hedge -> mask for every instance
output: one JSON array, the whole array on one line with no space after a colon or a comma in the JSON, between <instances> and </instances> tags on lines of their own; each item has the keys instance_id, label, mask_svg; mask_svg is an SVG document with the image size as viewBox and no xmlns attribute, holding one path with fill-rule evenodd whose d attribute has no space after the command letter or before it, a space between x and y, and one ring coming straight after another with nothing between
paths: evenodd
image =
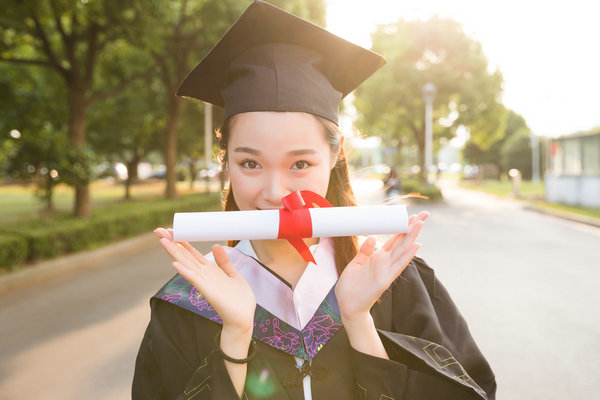
<instances>
[{"instance_id":1,"label":"hedge","mask_svg":"<svg viewBox=\"0 0 600 400\"><path fill-rule=\"evenodd\" d=\"M401 188L403 193L419 193L424 196L428 196L428 200L424 201L437 201L443 199L443 195L440 189L436 186L432 184L426 185L428 184L421 183L415 180L407 180L401 180ZM411 199L411 201L420 201L417 199Z\"/></svg>"},{"instance_id":2,"label":"hedge","mask_svg":"<svg viewBox=\"0 0 600 400\"><path fill-rule=\"evenodd\" d=\"M23 263L28 258L28 243L25 237L19 235L0 233L0 266L4 266L9 267Z\"/></svg>"},{"instance_id":3,"label":"hedge","mask_svg":"<svg viewBox=\"0 0 600 400\"><path fill-rule=\"evenodd\" d=\"M71 217L59 216L45 222L34 222L20 226L4 226L0 234L0 268L14 267L26 262L55 257L64 254L94 248L107 243L153 230L156 226L171 224L174 212L209 211L220 210L220 194L193 194L174 200L158 199L116 204L99 208L87 219L76 219Z\"/></svg>"}]
</instances>

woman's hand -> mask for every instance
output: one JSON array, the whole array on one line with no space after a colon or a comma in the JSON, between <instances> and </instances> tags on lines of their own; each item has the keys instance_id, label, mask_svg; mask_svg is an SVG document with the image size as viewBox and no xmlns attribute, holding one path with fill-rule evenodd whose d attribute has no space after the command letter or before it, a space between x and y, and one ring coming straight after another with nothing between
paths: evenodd
<instances>
[{"instance_id":1,"label":"woman's hand","mask_svg":"<svg viewBox=\"0 0 600 400\"><path fill-rule=\"evenodd\" d=\"M214 308L223 321L223 331L234 332L241 334L251 334L253 327L253 322L256 303L255 297L249 285L243 277L234 267L222 246L214 245L212 249L216 263L209 261L196 249L186 242L174 242L171 230L160 228L154 231L160 238L160 243L173 259L172 267L198 290Z\"/></svg>"},{"instance_id":2,"label":"woman's hand","mask_svg":"<svg viewBox=\"0 0 600 400\"><path fill-rule=\"evenodd\" d=\"M256 299L249 285L243 277L234 267L222 246L214 245L212 249L216 264L207 260L204 256L187 242L174 242L172 230L158 228L155 232L160 238L160 243L174 260L172 264L173 268L199 291L214 308L221 318L223 322L219 345L222 351L229 356L238 359L243 359L247 357L252 334ZM226 370L239 397L242 397L247 371L247 364L240 364L224 361Z\"/></svg>"},{"instance_id":3,"label":"woman's hand","mask_svg":"<svg viewBox=\"0 0 600 400\"><path fill-rule=\"evenodd\" d=\"M389 239L385 243L378 251L374 252L375 244L375 237L368 237L361 247L357 255L347 266L342 273L337 284L335 291L344 325L351 325L355 322L361 323L370 318L369 312L371 308L383 293L406 267L415 255L420 246L415 240L429 214L425 212L409 217L407 233L395 235Z\"/></svg>"},{"instance_id":4,"label":"woman's hand","mask_svg":"<svg viewBox=\"0 0 600 400\"><path fill-rule=\"evenodd\" d=\"M415 240L429 214L425 212L412 216L408 219L408 230L406 234L399 234L388 239L382 247L374 254L375 242L375 237L370 237L364 242L355 258L346 266L339 279L335 291L343 323L351 346L356 350L366 354L385 359L389 358L384 346L377 332L370 310L377 300L406 267L415 255L420 246Z\"/></svg>"}]
</instances>

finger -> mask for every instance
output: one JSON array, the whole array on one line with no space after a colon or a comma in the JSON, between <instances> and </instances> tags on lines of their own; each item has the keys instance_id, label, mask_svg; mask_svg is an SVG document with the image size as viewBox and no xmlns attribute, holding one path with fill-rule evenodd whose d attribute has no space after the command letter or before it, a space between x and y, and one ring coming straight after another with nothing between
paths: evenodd
<instances>
[{"instance_id":1,"label":"finger","mask_svg":"<svg viewBox=\"0 0 600 400\"><path fill-rule=\"evenodd\" d=\"M199 263L186 249L170 240L166 238L161 238L160 242L163 247L167 252L174 260L182 263L189 267L198 267Z\"/></svg>"},{"instance_id":2,"label":"finger","mask_svg":"<svg viewBox=\"0 0 600 400\"><path fill-rule=\"evenodd\" d=\"M375 247L376 241L374 237L370 236L363 242L357 254L351 262L351 263L359 265L364 265L368 259L373 253Z\"/></svg>"},{"instance_id":3,"label":"finger","mask_svg":"<svg viewBox=\"0 0 600 400\"><path fill-rule=\"evenodd\" d=\"M397 241L391 251L392 258L396 258L408 248L412 245L418 236L424 224L424 221L418 221L410 227L409 232Z\"/></svg>"},{"instance_id":4,"label":"finger","mask_svg":"<svg viewBox=\"0 0 600 400\"><path fill-rule=\"evenodd\" d=\"M196 275L195 274L191 269L184 264L181 263L177 261L173 261L171 265L181 276L193 285L195 286L198 284Z\"/></svg>"},{"instance_id":5,"label":"finger","mask_svg":"<svg viewBox=\"0 0 600 400\"><path fill-rule=\"evenodd\" d=\"M407 225L407 234L410 228L416 221L420 220L424 220L428 217L429 213L427 212L422 212L416 215L412 215L408 217ZM398 239L405 235L406 233L401 233L395 235L391 237L386 241L382 247L383 251L390 251Z\"/></svg>"},{"instance_id":6,"label":"finger","mask_svg":"<svg viewBox=\"0 0 600 400\"><path fill-rule=\"evenodd\" d=\"M406 242L408 236L411 235L414 230L417 223L423 223L419 218L420 214L416 216L411 216L412 220L408 219L410 220L406 233L398 234L394 235L394 236L387 240L382 248L386 251L394 251L397 247Z\"/></svg>"},{"instance_id":7,"label":"finger","mask_svg":"<svg viewBox=\"0 0 600 400\"><path fill-rule=\"evenodd\" d=\"M415 256L419 249L420 249L421 245L420 243L413 243L407 250L398 260L393 263L393 272L394 280L404 271L410 262Z\"/></svg>"},{"instance_id":8,"label":"finger","mask_svg":"<svg viewBox=\"0 0 600 400\"><path fill-rule=\"evenodd\" d=\"M405 266L401 269L407 268L406 267L411 260L415 257L418 251L421 247L421 243L413 243L406 253L403 256L400 260L399 264L403 265Z\"/></svg>"},{"instance_id":9,"label":"finger","mask_svg":"<svg viewBox=\"0 0 600 400\"><path fill-rule=\"evenodd\" d=\"M388 251L392 248L394 244L403 234L395 234L387 240L386 241L382 247L383 252L384 251Z\"/></svg>"},{"instance_id":10,"label":"finger","mask_svg":"<svg viewBox=\"0 0 600 400\"><path fill-rule=\"evenodd\" d=\"M413 219L409 219L409 223L408 224L409 228L417 222L421 221L423 222L429 217L429 213L425 211L415 215L411 216L412 218Z\"/></svg>"},{"instance_id":11,"label":"finger","mask_svg":"<svg viewBox=\"0 0 600 400\"><path fill-rule=\"evenodd\" d=\"M169 233L169 234L172 240L173 239L174 241L174 232L172 228L169 228L165 230Z\"/></svg>"},{"instance_id":12,"label":"finger","mask_svg":"<svg viewBox=\"0 0 600 400\"><path fill-rule=\"evenodd\" d=\"M159 238L165 238L170 239L169 234L167 230L161 227L158 228L154 230L154 232Z\"/></svg>"},{"instance_id":13,"label":"finger","mask_svg":"<svg viewBox=\"0 0 600 400\"><path fill-rule=\"evenodd\" d=\"M200 263L205 264L208 262L204 255L200 252L188 242L178 242L178 243L191 253Z\"/></svg>"},{"instance_id":14,"label":"finger","mask_svg":"<svg viewBox=\"0 0 600 400\"><path fill-rule=\"evenodd\" d=\"M393 254L397 249L402 247L406 248L410 246L414 241L420 232L424 224L424 221L416 221L411 227L410 225L408 232L399 239L395 244L392 250Z\"/></svg>"},{"instance_id":15,"label":"finger","mask_svg":"<svg viewBox=\"0 0 600 400\"><path fill-rule=\"evenodd\" d=\"M423 221L425 221L430 215L430 213L426 211L423 211L416 215L416 219Z\"/></svg>"},{"instance_id":16,"label":"finger","mask_svg":"<svg viewBox=\"0 0 600 400\"><path fill-rule=\"evenodd\" d=\"M216 262L223 271L229 276L235 276L237 273L237 271L231 262L229 257L227 253L223 247L219 245L214 245L212 248L214 257Z\"/></svg>"}]
</instances>

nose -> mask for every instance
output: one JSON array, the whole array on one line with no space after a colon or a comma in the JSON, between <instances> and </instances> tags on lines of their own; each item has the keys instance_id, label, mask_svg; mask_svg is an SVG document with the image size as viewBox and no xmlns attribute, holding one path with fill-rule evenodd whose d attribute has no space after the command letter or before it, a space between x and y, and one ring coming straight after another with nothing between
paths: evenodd
<instances>
[{"instance_id":1,"label":"nose","mask_svg":"<svg viewBox=\"0 0 600 400\"><path fill-rule=\"evenodd\" d=\"M270 207L281 207L281 198L292 192L288 189L285 178L280 173L274 172L268 178L263 190L263 197Z\"/></svg>"}]
</instances>

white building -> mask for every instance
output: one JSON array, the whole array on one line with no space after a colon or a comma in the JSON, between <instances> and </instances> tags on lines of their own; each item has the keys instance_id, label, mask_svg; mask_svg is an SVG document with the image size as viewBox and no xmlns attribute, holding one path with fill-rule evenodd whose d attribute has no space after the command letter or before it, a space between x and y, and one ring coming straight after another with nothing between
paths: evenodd
<instances>
[{"instance_id":1,"label":"white building","mask_svg":"<svg viewBox=\"0 0 600 400\"><path fill-rule=\"evenodd\" d=\"M600 128L594 131L557 138L550 141L547 150L545 182L546 201L554 202L591 207L600 207Z\"/></svg>"}]
</instances>

